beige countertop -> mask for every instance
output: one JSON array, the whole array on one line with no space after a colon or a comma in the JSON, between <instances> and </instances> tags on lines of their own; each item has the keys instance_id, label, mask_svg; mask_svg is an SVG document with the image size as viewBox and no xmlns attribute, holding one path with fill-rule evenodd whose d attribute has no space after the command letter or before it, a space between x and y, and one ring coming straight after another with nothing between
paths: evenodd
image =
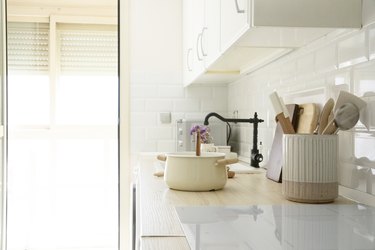
<instances>
[{"instance_id":1,"label":"beige countertop","mask_svg":"<svg viewBox=\"0 0 375 250\"><path fill-rule=\"evenodd\" d=\"M189 192L173 190L169 189L165 183L162 177L157 177L153 175L157 161L150 157L146 157L139 161L138 196L138 220L137 224L139 232L140 249L189 249L185 236L180 223L174 206L230 205L250 205L297 204L283 198L281 191L281 183L277 183L266 178L264 169L260 169L259 173L249 174L238 174L232 179L228 179L226 186L222 190L206 192ZM342 197L335 199L335 204L352 203L352 202Z\"/></svg>"}]
</instances>

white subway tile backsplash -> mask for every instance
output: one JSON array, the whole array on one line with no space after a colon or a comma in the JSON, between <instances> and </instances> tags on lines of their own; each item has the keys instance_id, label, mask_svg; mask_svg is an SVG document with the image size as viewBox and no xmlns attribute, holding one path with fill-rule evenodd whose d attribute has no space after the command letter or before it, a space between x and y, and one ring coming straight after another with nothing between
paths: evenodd
<instances>
[{"instance_id":1,"label":"white subway tile backsplash","mask_svg":"<svg viewBox=\"0 0 375 250\"><path fill-rule=\"evenodd\" d=\"M323 73L335 70L337 69L338 60L337 55L337 47L335 43L324 47L316 51L315 58L315 71L318 73Z\"/></svg>"},{"instance_id":2,"label":"white subway tile backsplash","mask_svg":"<svg viewBox=\"0 0 375 250\"><path fill-rule=\"evenodd\" d=\"M281 78L279 77L276 79L271 80L273 81L269 81L268 86L269 84L269 88L273 90L281 86Z\"/></svg>"},{"instance_id":3,"label":"white subway tile backsplash","mask_svg":"<svg viewBox=\"0 0 375 250\"><path fill-rule=\"evenodd\" d=\"M177 86L163 85L158 87L158 97L161 98L184 98L184 90L183 86Z\"/></svg>"},{"instance_id":4,"label":"white subway tile backsplash","mask_svg":"<svg viewBox=\"0 0 375 250\"><path fill-rule=\"evenodd\" d=\"M370 59L375 59L375 25L371 25L373 26L369 27L369 31L368 29L369 35L368 33L369 39L369 55Z\"/></svg>"},{"instance_id":5,"label":"white subway tile backsplash","mask_svg":"<svg viewBox=\"0 0 375 250\"><path fill-rule=\"evenodd\" d=\"M187 98L207 99L211 99L212 97L212 91L213 93L212 87L200 86L188 86L186 89Z\"/></svg>"},{"instance_id":6,"label":"white subway tile backsplash","mask_svg":"<svg viewBox=\"0 0 375 250\"><path fill-rule=\"evenodd\" d=\"M306 83L305 83L302 81L295 81L295 82L288 84L287 88L285 85L284 90L279 93L284 96L293 95L295 95L306 90Z\"/></svg>"},{"instance_id":7,"label":"white subway tile backsplash","mask_svg":"<svg viewBox=\"0 0 375 250\"><path fill-rule=\"evenodd\" d=\"M147 128L146 134L147 140L170 140L173 138L172 131L173 131L172 126L168 126L170 127L151 127Z\"/></svg>"},{"instance_id":8,"label":"white subway tile backsplash","mask_svg":"<svg viewBox=\"0 0 375 250\"><path fill-rule=\"evenodd\" d=\"M173 110L177 112L199 112L200 110L200 100L192 99L179 99L173 101Z\"/></svg>"},{"instance_id":9,"label":"white subway tile backsplash","mask_svg":"<svg viewBox=\"0 0 375 250\"><path fill-rule=\"evenodd\" d=\"M370 99L372 100L367 100L367 108L366 113L367 111L368 118L370 125L370 130L373 132L375 132L375 111L374 113L375 107L375 98Z\"/></svg>"},{"instance_id":10,"label":"white subway tile backsplash","mask_svg":"<svg viewBox=\"0 0 375 250\"><path fill-rule=\"evenodd\" d=\"M362 31L338 43L338 58L339 68L341 68L357 64L363 62L367 60L367 51L365 31Z\"/></svg>"},{"instance_id":11,"label":"white subway tile backsplash","mask_svg":"<svg viewBox=\"0 0 375 250\"><path fill-rule=\"evenodd\" d=\"M157 145L157 151L160 152L175 152L177 147L176 144L177 143L173 140L158 140Z\"/></svg>"},{"instance_id":12,"label":"white subway tile backsplash","mask_svg":"<svg viewBox=\"0 0 375 250\"><path fill-rule=\"evenodd\" d=\"M145 106L146 111L150 112L167 111L172 111L173 102L172 100L164 99L149 99L151 100L147 100Z\"/></svg>"},{"instance_id":13,"label":"white subway tile backsplash","mask_svg":"<svg viewBox=\"0 0 375 250\"><path fill-rule=\"evenodd\" d=\"M145 112L132 112L131 115L131 127L143 127L156 126L157 124L157 113Z\"/></svg>"},{"instance_id":14,"label":"white subway tile backsplash","mask_svg":"<svg viewBox=\"0 0 375 250\"><path fill-rule=\"evenodd\" d=\"M131 148L132 152L138 152L136 153L143 152L157 152L157 140L146 140L144 141L137 138L132 141Z\"/></svg>"},{"instance_id":15,"label":"white subway tile backsplash","mask_svg":"<svg viewBox=\"0 0 375 250\"><path fill-rule=\"evenodd\" d=\"M302 78L313 74L314 72L314 64L315 60L313 52L302 57L301 57L296 61L297 75L296 74L297 81Z\"/></svg>"},{"instance_id":16,"label":"white subway tile backsplash","mask_svg":"<svg viewBox=\"0 0 375 250\"><path fill-rule=\"evenodd\" d=\"M228 97L228 87L226 86L224 87L217 87L213 88L213 99L218 99L224 101L226 101Z\"/></svg>"},{"instance_id":17,"label":"white subway tile backsplash","mask_svg":"<svg viewBox=\"0 0 375 250\"><path fill-rule=\"evenodd\" d=\"M304 104L305 103L314 103L322 105L326 100L325 97L325 89L323 88L313 88L311 89L307 89L301 92L295 93L290 95L286 97L286 100L288 100L288 103Z\"/></svg>"},{"instance_id":18,"label":"white subway tile backsplash","mask_svg":"<svg viewBox=\"0 0 375 250\"><path fill-rule=\"evenodd\" d=\"M296 76L297 66L296 68L296 63L293 59L293 61L288 62L284 64L280 67L281 69L281 73L280 71L281 77L281 81L286 82L293 80L295 80Z\"/></svg>"},{"instance_id":19,"label":"white subway tile backsplash","mask_svg":"<svg viewBox=\"0 0 375 250\"><path fill-rule=\"evenodd\" d=\"M353 73L354 83L354 93L357 95L362 96L366 93L371 94L371 93L375 93L375 62L371 62L361 65L357 67L354 67Z\"/></svg>"},{"instance_id":20,"label":"white subway tile backsplash","mask_svg":"<svg viewBox=\"0 0 375 250\"><path fill-rule=\"evenodd\" d=\"M183 112L172 112L171 115L172 124L174 124L177 120L186 119L186 114Z\"/></svg>"},{"instance_id":21,"label":"white subway tile backsplash","mask_svg":"<svg viewBox=\"0 0 375 250\"><path fill-rule=\"evenodd\" d=\"M205 99L201 101L202 106L201 109L204 112L220 112L218 113L226 112L227 108L227 104L226 99L215 99L205 100Z\"/></svg>"},{"instance_id":22,"label":"white subway tile backsplash","mask_svg":"<svg viewBox=\"0 0 375 250\"><path fill-rule=\"evenodd\" d=\"M132 98L130 101L131 109L133 112L144 112L145 110L145 100L143 99L136 99Z\"/></svg>"},{"instance_id":23,"label":"white subway tile backsplash","mask_svg":"<svg viewBox=\"0 0 375 250\"><path fill-rule=\"evenodd\" d=\"M340 90L348 91L352 88L350 87L351 79L351 75L350 70L346 69L344 70L337 70L326 76L326 86L330 88L330 97L335 98L337 97Z\"/></svg>"},{"instance_id":24,"label":"white subway tile backsplash","mask_svg":"<svg viewBox=\"0 0 375 250\"><path fill-rule=\"evenodd\" d=\"M365 133L361 134L362 133L357 133L355 134L354 147L354 157L357 159L362 159L362 165L368 165L366 164L374 165L375 163L375 154L373 154L375 147L375 139L373 138L373 134L369 134Z\"/></svg>"},{"instance_id":25,"label":"white subway tile backsplash","mask_svg":"<svg viewBox=\"0 0 375 250\"><path fill-rule=\"evenodd\" d=\"M142 127L132 127L131 140L134 141L145 141L146 139L146 128Z\"/></svg>"},{"instance_id":26,"label":"white subway tile backsplash","mask_svg":"<svg viewBox=\"0 0 375 250\"><path fill-rule=\"evenodd\" d=\"M208 112L199 112L193 113L195 112L189 112L191 113L187 113L185 116L186 119L189 120L201 120L203 121L207 113Z\"/></svg>"},{"instance_id":27,"label":"white subway tile backsplash","mask_svg":"<svg viewBox=\"0 0 375 250\"><path fill-rule=\"evenodd\" d=\"M155 71L140 71L142 70L137 71L133 70L130 75L131 79L130 80L132 84L141 85L147 85L151 86L162 85L171 85L182 86L181 82L182 80L182 72L174 71L161 70Z\"/></svg>"},{"instance_id":28,"label":"white subway tile backsplash","mask_svg":"<svg viewBox=\"0 0 375 250\"><path fill-rule=\"evenodd\" d=\"M157 86L155 85L135 84L132 84L131 87L131 97L134 98L156 98L157 96Z\"/></svg>"}]
</instances>

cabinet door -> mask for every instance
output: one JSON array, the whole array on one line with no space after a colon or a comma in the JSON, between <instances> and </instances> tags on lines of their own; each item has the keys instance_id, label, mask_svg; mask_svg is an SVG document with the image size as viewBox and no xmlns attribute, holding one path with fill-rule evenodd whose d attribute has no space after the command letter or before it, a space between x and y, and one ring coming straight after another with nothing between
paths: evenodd
<instances>
[{"instance_id":1,"label":"cabinet door","mask_svg":"<svg viewBox=\"0 0 375 250\"><path fill-rule=\"evenodd\" d=\"M222 52L226 50L245 32L249 29L250 25L250 0L221 0L221 50Z\"/></svg>"},{"instance_id":2,"label":"cabinet door","mask_svg":"<svg viewBox=\"0 0 375 250\"><path fill-rule=\"evenodd\" d=\"M199 75L205 71L205 66L204 61L206 53L203 49L202 42L202 36L205 31L205 1L199 0L191 0L193 3L193 26L194 32L193 30L194 36L194 52L193 54L196 60L196 62L194 65L194 70L197 75Z\"/></svg>"},{"instance_id":3,"label":"cabinet door","mask_svg":"<svg viewBox=\"0 0 375 250\"><path fill-rule=\"evenodd\" d=\"M184 0L183 3L183 78L184 86L189 85L192 81L205 72L207 67L213 63L220 55L220 0Z\"/></svg>"},{"instance_id":4,"label":"cabinet door","mask_svg":"<svg viewBox=\"0 0 375 250\"><path fill-rule=\"evenodd\" d=\"M208 68L220 55L220 0L205 0L205 21L204 26L202 30L202 52L204 59L205 68Z\"/></svg>"},{"instance_id":5,"label":"cabinet door","mask_svg":"<svg viewBox=\"0 0 375 250\"><path fill-rule=\"evenodd\" d=\"M188 85L193 80L194 76L194 68L195 56L193 53L195 52L194 37L195 39L193 24L194 26L193 11L193 5L191 0L183 0L183 37L182 41L183 45L183 63L182 61L183 67L183 82L184 86Z\"/></svg>"}]
</instances>

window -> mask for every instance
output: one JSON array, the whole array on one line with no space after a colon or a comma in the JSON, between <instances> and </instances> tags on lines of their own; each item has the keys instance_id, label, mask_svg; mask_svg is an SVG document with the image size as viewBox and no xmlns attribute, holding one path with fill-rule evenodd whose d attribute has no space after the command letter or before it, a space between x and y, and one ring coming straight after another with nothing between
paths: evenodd
<instances>
[{"instance_id":1,"label":"window","mask_svg":"<svg viewBox=\"0 0 375 250\"><path fill-rule=\"evenodd\" d=\"M48 24L42 23L8 23L8 58L9 80L9 106L12 112L9 112L9 125L45 125L49 123L50 108L49 95L50 90L49 81L49 35ZM38 98L30 93L34 92L38 93Z\"/></svg>"}]
</instances>

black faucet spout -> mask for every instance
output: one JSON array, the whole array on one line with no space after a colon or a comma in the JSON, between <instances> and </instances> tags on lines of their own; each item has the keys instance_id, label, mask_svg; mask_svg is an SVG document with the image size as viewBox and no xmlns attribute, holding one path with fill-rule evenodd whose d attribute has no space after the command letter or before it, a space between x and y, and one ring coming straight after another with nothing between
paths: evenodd
<instances>
[{"instance_id":1,"label":"black faucet spout","mask_svg":"<svg viewBox=\"0 0 375 250\"><path fill-rule=\"evenodd\" d=\"M218 114L214 112L210 112L212 113L207 114L204 121L204 125L207 125L205 126L209 125L209 121L208 123L209 118L213 116L219 119L220 119L220 120L225 122L226 120L227 119Z\"/></svg>"},{"instance_id":2,"label":"black faucet spout","mask_svg":"<svg viewBox=\"0 0 375 250\"><path fill-rule=\"evenodd\" d=\"M214 112L210 112L212 113L207 114L204 121L204 125L209 125L209 121L208 123L209 118L213 116L224 122L243 123L252 123L254 124L253 135L253 147L251 150L251 160L250 165L254 167L259 167L259 163L263 161L263 156L260 151L259 153L257 142L258 138L258 123L264 122L264 120L258 118L257 112L254 113L254 118L245 119L229 118L225 118L218 114Z\"/></svg>"},{"instance_id":3,"label":"black faucet spout","mask_svg":"<svg viewBox=\"0 0 375 250\"><path fill-rule=\"evenodd\" d=\"M229 118L225 118L218 114L214 112L210 112L212 113L207 114L204 121L204 125L209 125L209 121L208 123L209 118L213 116L224 122L242 123L254 123L254 119L253 118L245 119ZM262 120L261 120L262 122L264 121Z\"/></svg>"}]
</instances>

